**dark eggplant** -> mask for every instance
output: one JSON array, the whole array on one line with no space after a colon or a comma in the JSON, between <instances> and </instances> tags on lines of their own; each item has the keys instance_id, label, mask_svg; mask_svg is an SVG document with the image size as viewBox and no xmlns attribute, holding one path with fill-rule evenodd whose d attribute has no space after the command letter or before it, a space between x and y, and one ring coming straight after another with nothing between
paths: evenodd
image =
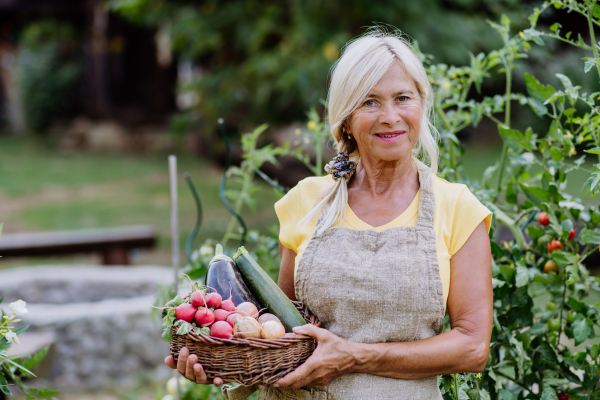
<instances>
[{"instance_id":1,"label":"dark eggplant","mask_svg":"<svg viewBox=\"0 0 600 400\"><path fill-rule=\"evenodd\" d=\"M231 293L233 303L236 306L244 302L250 302L254 304L259 308L259 304L246 285L238 268L231 258L223 254L223 250L221 245L217 245L215 257L210 261L205 280L205 285L217 291L222 296L223 300L228 299Z\"/></svg>"}]
</instances>

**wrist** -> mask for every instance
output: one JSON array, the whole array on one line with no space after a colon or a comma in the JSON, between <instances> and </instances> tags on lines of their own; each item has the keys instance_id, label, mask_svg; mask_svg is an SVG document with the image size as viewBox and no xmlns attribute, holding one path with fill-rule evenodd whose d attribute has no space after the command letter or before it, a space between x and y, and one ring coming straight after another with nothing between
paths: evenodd
<instances>
[{"instance_id":1,"label":"wrist","mask_svg":"<svg viewBox=\"0 0 600 400\"><path fill-rule=\"evenodd\" d=\"M374 359L374 350L371 345L367 344L359 343L355 343L353 347L352 356L353 363L352 364L351 372L358 373L368 373L368 366L371 365Z\"/></svg>"}]
</instances>

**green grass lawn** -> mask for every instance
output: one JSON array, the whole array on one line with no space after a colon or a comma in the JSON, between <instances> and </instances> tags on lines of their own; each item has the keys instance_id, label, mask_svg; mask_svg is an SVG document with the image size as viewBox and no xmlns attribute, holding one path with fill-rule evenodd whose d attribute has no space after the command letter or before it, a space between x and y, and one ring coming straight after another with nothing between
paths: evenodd
<instances>
[{"instance_id":1,"label":"green grass lawn","mask_svg":"<svg viewBox=\"0 0 600 400\"><path fill-rule=\"evenodd\" d=\"M4 233L27 231L64 230L123 226L137 224L149 224L156 227L160 235L158 251L145 253L135 261L141 263L170 264L170 207L168 165L167 155L108 155L79 153L71 154L62 154L42 148L29 139L0 137L0 222L4 222ZM222 171L210 163L187 154L178 156L180 245L182 250L186 239L196 220L196 210L192 196L183 177L183 172L189 171L202 201L204 221L195 244L199 244L207 238L221 239L231 216L221 202L218 192ZM258 200L256 214L245 209L243 216L250 229L264 229L277 221L272 205L278 198L270 187L260 184L264 189L256 194ZM0 264L7 266L44 263L90 261L90 257L54 257L29 259L6 259Z\"/></svg>"}]
</instances>

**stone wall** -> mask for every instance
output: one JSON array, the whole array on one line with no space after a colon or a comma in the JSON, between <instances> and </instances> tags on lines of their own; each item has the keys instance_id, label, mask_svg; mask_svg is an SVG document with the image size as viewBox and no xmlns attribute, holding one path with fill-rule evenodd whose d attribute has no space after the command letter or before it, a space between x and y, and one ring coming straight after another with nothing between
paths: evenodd
<instances>
[{"instance_id":1,"label":"stone wall","mask_svg":"<svg viewBox=\"0 0 600 400\"><path fill-rule=\"evenodd\" d=\"M52 332L56 338L52 363L48 378L54 387L61 389L96 389L133 384L138 374L150 371L163 364L164 357L169 354L169 344L161 339L162 330L159 322L150 316L157 285L171 283L173 275L171 269L162 267L103 267L81 266L53 267L31 267L0 271L0 296L5 298L4 306L18 299L26 300L29 314L23 318L22 324L30 324L29 332Z\"/></svg>"}]
</instances>

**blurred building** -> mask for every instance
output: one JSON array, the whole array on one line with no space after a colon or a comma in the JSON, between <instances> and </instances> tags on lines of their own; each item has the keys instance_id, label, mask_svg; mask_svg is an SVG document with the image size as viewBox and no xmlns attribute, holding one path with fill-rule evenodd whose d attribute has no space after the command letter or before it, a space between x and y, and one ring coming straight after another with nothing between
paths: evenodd
<instances>
[{"instance_id":1,"label":"blurred building","mask_svg":"<svg viewBox=\"0 0 600 400\"><path fill-rule=\"evenodd\" d=\"M73 48L63 50L77 52L82 66L82 72L80 82L69 106L72 115L83 115L100 119L108 118L124 122L163 122L176 107L174 91L178 68L171 63L169 44L154 30L134 25L107 11L104 1L96 0L0 0L0 101L5 114L6 123L12 131L19 132L27 129L17 83L19 63L27 60L20 53L20 33L24 27L41 20L53 19L74 27L78 37L72 44Z\"/></svg>"}]
</instances>

